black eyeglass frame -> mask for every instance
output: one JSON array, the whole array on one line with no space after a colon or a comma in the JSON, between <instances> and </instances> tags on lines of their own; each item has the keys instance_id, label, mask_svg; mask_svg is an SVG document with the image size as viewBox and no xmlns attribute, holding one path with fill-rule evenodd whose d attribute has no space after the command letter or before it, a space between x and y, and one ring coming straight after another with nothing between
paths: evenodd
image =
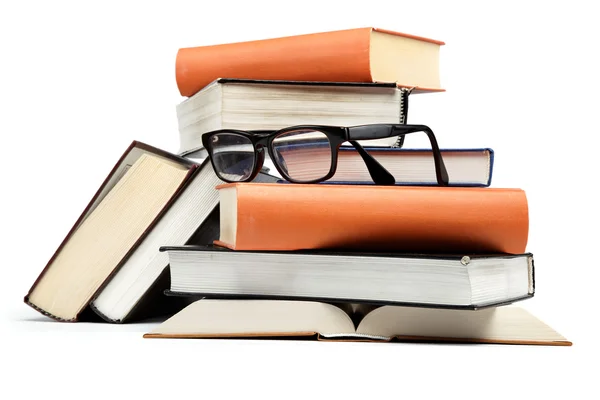
<instances>
[{"instance_id":1,"label":"black eyeglass frame","mask_svg":"<svg viewBox=\"0 0 600 400\"><path fill-rule=\"evenodd\" d=\"M375 184L382 185L395 185L395 178L356 141L363 140L379 139L418 132L424 132L430 141L435 168L437 183L441 186L448 186L449 182L448 174L436 139L432 130L427 125L405 124L369 124L348 127L319 125L299 125L288 127L278 130L250 130L222 129L209 132L202 135L202 143L207 151L215 172L224 182L250 182L257 176L264 162L264 149L266 148L269 155L279 173L289 182L306 184L323 182L333 177L337 169L338 153L340 146L347 141L355 148L362 158ZM299 181L291 178L283 168L279 165L273 149L273 142L279 135L298 130L312 130L320 132L326 135L330 144L331 156L331 164L329 173L321 178L308 181ZM225 133L236 134L245 137L252 143L255 153L253 169L248 178L241 181L234 181L223 178L217 169L213 159L212 136Z\"/></svg>"}]
</instances>

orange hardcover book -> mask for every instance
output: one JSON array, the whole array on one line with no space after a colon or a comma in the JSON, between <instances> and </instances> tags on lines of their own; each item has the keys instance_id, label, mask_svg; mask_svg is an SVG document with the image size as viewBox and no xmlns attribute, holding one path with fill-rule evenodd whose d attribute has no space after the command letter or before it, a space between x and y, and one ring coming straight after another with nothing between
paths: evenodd
<instances>
[{"instance_id":1,"label":"orange hardcover book","mask_svg":"<svg viewBox=\"0 0 600 400\"><path fill-rule=\"evenodd\" d=\"M444 91L440 84L439 61L440 47L445 44L440 41L382 29L368 27L259 40L179 49L176 58L176 80L181 96L192 96L217 78L229 78L329 82L393 82L402 87L414 87L416 91Z\"/></svg>"},{"instance_id":2,"label":"orange hardcover book","mask_svg":"<svg viewBox=\"0 0 600 400\"><path fill-rule=\"evenodd\" d=\"M529 223L527 198L522 189L462 187L344 185L319 184L251 183L219 184L220 208L220 238L215 244L235 250L281 250L346 249L370 251L388 251L438 253L501 253L520 254L526 251Z\"/></svg>"}]
</instances>

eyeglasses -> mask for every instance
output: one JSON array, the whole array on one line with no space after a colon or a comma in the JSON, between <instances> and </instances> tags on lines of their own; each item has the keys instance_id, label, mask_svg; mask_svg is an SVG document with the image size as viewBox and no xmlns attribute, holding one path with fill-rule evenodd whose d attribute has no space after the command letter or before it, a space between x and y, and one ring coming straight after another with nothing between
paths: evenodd
<instances>
[{"instance_id":1,"label":"eyeglasses","mask_svg":"<svg viewBox=\"0 0 600 400\"><path fill-rule=\"evenodd\" d=\"M254 179L262 167L266 149L274 165L283 178L292 183L317 183L330 179L336 172L339 147L347 141L357 150L364 162L374 183L380 185L393 185L396 179L356 141L361 140L378 139L418 132L424 132L430 140L438 185L448 186L448 174L433 131L424 125L371 124L350 127L307 125L294 126L275 131L249 131L226 129L205 133L202 137L203 144L208 154L215 172L222 181L229 182L248 182Z\"/></svg>"}]
</instances>

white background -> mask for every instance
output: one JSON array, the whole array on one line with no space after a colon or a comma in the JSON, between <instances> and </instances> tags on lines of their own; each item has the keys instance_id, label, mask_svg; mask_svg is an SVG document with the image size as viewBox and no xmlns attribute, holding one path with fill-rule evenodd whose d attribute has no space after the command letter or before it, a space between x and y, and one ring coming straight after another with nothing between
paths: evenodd
<instances>
[{"instance_id":1,"label":"white background","mask_svg":"<svg viewBox=\"0 0 600 400\"><path fill-rule=\"evenodd\" d=\"M0 5L0 83L2 286L0 339L2 366L0 391L17 390L18 397L109 398L267 397L280 398L397 398L401 396L483 398L598 397L597 295L598 266L598 94L598 25L595 11L585 2L355 1L240 2L224 1L112 2L17 1ZM448 92L411 96L408 122L431 125L442 147L491 147L497 152L492 186L525 188L531 213L528 249L536 256L536 297L521 304L575 343L571 348L484 345L366 344L254 341L176 341L141 339L150 325L59 324L51 321L22 304L24 295L121 153L134 138L174 152L179 148L175 105L182 100L175 83L175 56L178 48L340 29L373 26L446 41L441 54L442 83Z\"/></svg>"}]
</instances>

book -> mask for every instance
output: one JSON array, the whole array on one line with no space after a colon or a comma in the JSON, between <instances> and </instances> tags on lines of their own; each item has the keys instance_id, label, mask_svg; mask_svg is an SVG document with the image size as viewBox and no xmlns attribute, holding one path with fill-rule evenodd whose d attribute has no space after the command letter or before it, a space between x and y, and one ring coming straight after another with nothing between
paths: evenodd
<instances>
[{"instance_id":1,"label":"book","mask_svg":"<svg viewBox=\"0 0 600 400\"><path fill-rule=\"evenodd\" d=\"M204 162L199 166L200 170L151 230L142 242L123 261L119 269L96 294L90 303L90 307L106 321L121 323L129 320L147 317L150 309L165 305L170 299L159 299L165 286L169 288L168 261L164 255L156 249L167 243L185 244L187 241L214 209L218 202L218 193L214 188L220 181L215 175L209 162ZM165 307L161 311L170 313L171 307ZM204 225L203 229L212 229Z\"/></svg>"},{"instance_id":2,"label":"book","mask_svg":"<svg viewBox=\"0 0 600 400\"><path fill-rule=\"evenodd\" d=\"M394 176L398 185L438 185L436 177L434 159L431 150L423 149L413 149L393 147L363 147L372 156L388 171ZM443 159L450 178L449 186L466 186L489 187L491 183L493 169L494 153L491 148L473 148L471 149L440 149ZM336 173L326 183L367 184L373 184L373 181L361 157L353 147L341 147L338 156ZM306 173L310 177L312 164L299 161L293 168L301 176ZM286 157L286 164L292 169L293 157L293 152Z\"/></svg>"},{"instance_id":3,"label":"book","mask_svg":"<svg viewBox=\"0 0 600 400\"><path fill-rule=\"evenodd\" d=\"M135 140L121 156L30 289L24 299L25 303L47 316L62 321L76 321L85 310L95 294L116 270L121 261L139 244L159 218L189 182L198 169L195 163Z\"/></svg>"},{"instance_id":4,"label":"book","mask_svg":"<svg viewBox=\"0 0 600 400\"><path fill-rule=\"evenodd\" d=\"M203 299L194 302L144 335L144 338L238 338L316 339L323 341L360 341L381 342L402 341L479 343L570 346L572 342L523 308L512 306L505 306L474 311L466 310L389 306L371 308L360 305L349 310L329 303L302 301L241 300L224 300Z\"/></svg>"},{"instance_id":5,"label":"book","mask_svg":"<svg viewBox=\"0 0 600 400\"><path fill-rule=\"evenodd\" d=\"M402 124L406 122L410 90L398 87L392 83L350 83L228 79L220 78L177 105L176 109L180 142L180 153L203 147L200 137L206 132L221 129L260 130L276 130L291 126L308 124L321 125L348 126L375 123L389 123ZM360 141L363 145L374 146L392 146L398 142L397 136L383 139Z\"/></svg>"},{"instance_id":6,"label":"book","mask_svg":"<svg viewBox=\"0 0 600 400\"><path fill-rule=\"evenodd\" d=\"M209 161L204 160L193 178L139 245L124 261L119 269L96 295L89 306L107 322L122 323L131 320L171 313L185 303L180 302L164 308L172 299L164 298L163 293L170 285L168 267L169 262L167 254L158 251L161 245L183 245L188 243L207 244L218 238L219 227L218 210L218 192L215 187L221 182L214 173ZM255 182L273 182L279 178L262 172L256 178Z\"/></svg>"},{"instance_id":7,"label":"book","mask_svg":"<svg viewBox=\"0 0 600 400\"><path fill-rule=\"evenodd\" d=\"M389 82L423 92L444 90L440 82L440 49L444 42L408 34L370 27L360 28L306 34L259 40L182 48L178 50L176 57L176 82L181 95L187 97L191 96L219 77L250 79L339 82Z\"/></svg>"},{"instance_id":8,"label":"book","mask_svg":"<svg viewBox=\"0 0 600 400\"><path fill-rule=\"evenodd\" d=\"M509 188L419 186L401 186L257 183L229 183L218 186L220 202L220 235L215 244L235 250L274 250L347 249L369 251L393 251L417 253L502 253L521 254L525 252L528 236L529 222L527 198L523 189Z\"/></svg>"},{"instance_id":9,"label":"book","mask_svg":"<svg viewBox=\"0 0 600 400\"><path fill-rule=\"evenodd\" d=\"M191 295L214 297L257 297L277 299L294 299L390 305L401 305L474 309L499 305L526 299L534 296L534 262L532 253L517 255L500 254L496 255L448 255L314 251L277 252L235 251L209 246L165 246L160 249L168 254L171 278L170 294Z\"/></svg>"}]
</instances>

